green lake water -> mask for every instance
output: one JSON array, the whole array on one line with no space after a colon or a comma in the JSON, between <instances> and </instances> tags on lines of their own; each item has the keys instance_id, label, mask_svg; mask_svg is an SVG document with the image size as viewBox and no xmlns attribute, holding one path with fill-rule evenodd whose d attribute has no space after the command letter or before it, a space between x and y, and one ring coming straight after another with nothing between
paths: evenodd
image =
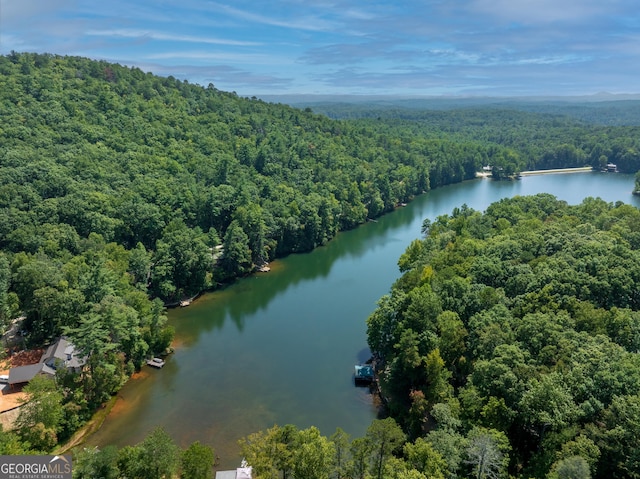
<instances>
[{"instance_id":1,"label":"green lake water","mask_svg":"<svg viewBox=\"0 0 640 479\"><path fill-rule=\"evenodd\" d=\"M407 206L352 231L341 233L327 245L307 254L292 255L271 264L272 272L254 275L220 291L204 295L188 307L168 311L170 321L176 330L176 350L161 371L146 367L120 391L118 402L100 430L90 438L89 444L135 444L156 426L163 426L182 447L196 440L213 446L221 467L236 467L239 461L238 439L258 430L290 423L302 428L316 425L324 435L331 435L338 425L354 437L362 436L376 413L368 389L353 387L353 365L369 358L366 340L366 319L398 276L397 260L412 240L418 238L423 220L432 219L464 204L481 211L491 203L505 197L546 192L575 205L588 196L600 197L609 202L622 201L640 207L640 198L632 195L633 175L593 173L573 173L532 176L516 181L495 182L487 179L471 181L434 190L417 198Z\"/></svg>"}]
</instances>

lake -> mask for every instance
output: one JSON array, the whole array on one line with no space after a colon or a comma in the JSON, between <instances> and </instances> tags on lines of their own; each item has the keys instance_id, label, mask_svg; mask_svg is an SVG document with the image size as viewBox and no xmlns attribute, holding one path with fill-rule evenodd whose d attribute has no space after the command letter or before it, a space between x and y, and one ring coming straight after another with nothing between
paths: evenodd
<instances>
[{"instance_id":1,"label":"lake","mask_svg":"<svg viewBox=\"0 0 640 479\"><path fill-rule=\"evenodd\" d=\"M240 461L237 440L251 433L275 425L294 424L300 428L316 425L324 435L331 435L338 425L354 437L362 436L377 413L368 390L353 386L353 366L369 358L366 340L366 319L376 307L376 302L399 276L397 260L412 240L419 238L423 219L451 213L452 209L465 204L480 211L501 198L546 192L575 205L588 196L600 197L609 202L621 201L640 207L640 198L632 195L634 175L595 173L571 173L530 176L517 181L476 180L437 189L420 196L405 207L351 231L341 233L327 245L307 254L292 255L271 264L271 272L256 274L219 291L204 295L188 307L168 311L170 322L176 328L175 354L171 355L163 369L156 370L146 367L120 390L118 402L100 430L89 439L89 444L135 444L156 426L163 426L182 447L196 440L213 446L221 467L236 467Z\"/></svg>"}]
</instances>

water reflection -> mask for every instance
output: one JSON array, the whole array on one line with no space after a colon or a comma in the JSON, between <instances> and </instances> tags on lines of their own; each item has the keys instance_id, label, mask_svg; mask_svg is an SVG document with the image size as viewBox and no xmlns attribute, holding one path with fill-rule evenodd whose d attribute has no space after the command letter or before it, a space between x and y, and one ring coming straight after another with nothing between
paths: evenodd
<instances>
[{"instance_id":1,"label":"water reflection","mask_svg":"<svg viewBox=\"0 0 640 479\"><path fill-rule=\"evenodd\" d=\"M515 182L473 181L438 189L421 196L407 206L355 230L341 233L327 245L307 254L291 255L273 263L271 273L255 275L200 298L192 306L169 311L169 317L176 330L176 350L162 370L150 370L129 382L120 393L122 399L91 442L95 444L114 443L120 445L135 443L157 425L162 425L183 446L196 439L213 446L225 465L233 466L238 460L237 439L254 431L278 424L292 423L302 427L316 425L328 436L338 425L356 437L363 434L376 412L367 390L353 388L353 365L367 360L365 319L398 276L397 260L409 243L419 235L424 218L434 219L465 203L472 208L482 211L492 202L508 196L549 192L572 204L595 192L608 202L619 200L639 205L640 199L630 196L634 177L627 175L572 174L559 176L531 177Z\"/></svg>"}]
</instances>

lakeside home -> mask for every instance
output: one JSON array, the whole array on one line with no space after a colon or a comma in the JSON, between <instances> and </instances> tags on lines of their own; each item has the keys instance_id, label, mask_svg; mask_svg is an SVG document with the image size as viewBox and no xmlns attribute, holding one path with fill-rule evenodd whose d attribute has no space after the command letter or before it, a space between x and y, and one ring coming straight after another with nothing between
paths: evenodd
<instances>
[{"instance_id":1,"label":"lakeside home","mask_svg":"<svg viewBox=\"0 0 640 479\"><path fill-rule=\"evenodd\" d=\"M252 479L252 467L247 465L247 462L243 459L241 466L235 470L217 471L216 474L215 479Z\"/></svg>"},{"instance_id":2,"label":"lakeside home","mask_svg":"<svg viewBox=\"0 0 640 479\"><path fill-rule=\"evenodd\" d=\"M51 376L55 376L56 370L62 368L77 373L81 372L88 358L81 354L71 342L66 337L61 337L54 343L48 347L41 357L39 363L15 367L10 369L8 382L10 386L26 383L30 381L36 376L40 374Z\"/></svg>"}]
</instances>

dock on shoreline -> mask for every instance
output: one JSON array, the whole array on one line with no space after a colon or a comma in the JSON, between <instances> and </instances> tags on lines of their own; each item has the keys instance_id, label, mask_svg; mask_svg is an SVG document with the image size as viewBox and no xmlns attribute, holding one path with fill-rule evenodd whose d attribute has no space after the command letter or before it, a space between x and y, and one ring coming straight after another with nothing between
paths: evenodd
<instances>
[{"instance_id":1,"label":"dock on shoreline","mask_svg":"<svg viewBox=\"0 0 640 479\"><path fill-rule=\"evenodd\" d=\"M565 168L558 169L536 170L524 171L520 172L520 176L527 176L543 174L569 173L586 172L590 172L594 171L592 167L588 166L589 167Z\"/></svg>"}]
</instances>

